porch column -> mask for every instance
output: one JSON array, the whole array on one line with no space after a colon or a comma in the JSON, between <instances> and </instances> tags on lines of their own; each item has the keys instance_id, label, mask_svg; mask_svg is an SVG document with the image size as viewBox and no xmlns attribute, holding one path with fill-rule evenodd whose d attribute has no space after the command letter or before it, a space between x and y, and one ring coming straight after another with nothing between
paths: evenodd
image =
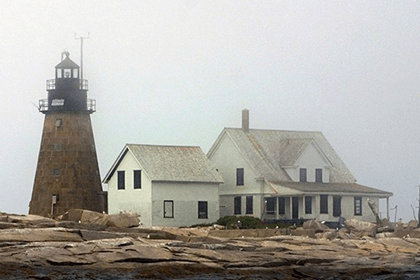
<instances>
[{"instance_id":1,"label":"porch column","mask_svg":"<svg viewBox=\"0 0 420 280\"><path fill-rule=\"evenodd\" d=\"M275 212L276 218L276 220L279 220L279 201L278 197L275 197L275 205L276 205L275 209L276 213Z\"/></svg>"},{"instance_id":2,"label":"porch column","mask_svg":"<svg viewBox=\"0 0 420 280\"><path fill-rule=\"evenodd\" d=\"M388 222L390 220L389 209L389 197L386 198L387 206L387 216Z\"/></svg>"},{"instance_id":3,"label":"porch column","mask_svg":"<svg viewBox=\"0 0 420 280\"><path fill-rule=\"evenodd\" d=\"M289 219L290 219L294 218L292 216L293 213L292 198L291 196L287 198L289 198Z\"/></svg>"},{"instance_id":4,"label":"porch column","mask_svg":"<svg viewBox=\"0 0 420 280\"><path fill-rule=\"evenodd\" d=\"M301 208L303 209L302 212L302 216L305 220L306 217L306 213L305 215L306 211L306 205L305 201L306 199L306 195L303 195L303 199L302 203L303 207Z\"/></svg>"}]
</instances>

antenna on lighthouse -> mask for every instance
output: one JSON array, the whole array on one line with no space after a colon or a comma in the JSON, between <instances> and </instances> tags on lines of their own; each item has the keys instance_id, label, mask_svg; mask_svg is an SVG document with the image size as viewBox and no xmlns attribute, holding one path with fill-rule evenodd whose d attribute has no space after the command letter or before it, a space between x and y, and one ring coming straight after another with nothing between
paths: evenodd
<instances>
[{"instance_id":1,"label":"antenna on lighthouse","mask_svg":"<svg viewBox=\"0 0 420 280\"><path fill-rule=\"evenodd\" d=\"M80 69L80 86L82 90L83 88L83 40L85 39L89 39L90 37L90 32L88 32L88 36L86 37L81 37L83 36L77 37L75 32L75 39L80 39L81 41L81 53L80 60L81 58Z\"/></svg>"}]
</instances>

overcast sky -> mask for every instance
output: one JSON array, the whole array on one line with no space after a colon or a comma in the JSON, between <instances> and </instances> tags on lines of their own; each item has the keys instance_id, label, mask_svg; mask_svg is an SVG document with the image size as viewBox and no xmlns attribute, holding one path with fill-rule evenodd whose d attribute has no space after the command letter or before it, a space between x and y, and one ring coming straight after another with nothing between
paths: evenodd
<instances>
[{"instance_id":1,"label":"overcast sky","mask_svg":"<svg viewBox=\"0 0 420 280\"><path fill-rule=\"evenodd\" d=\"M0 83L1 87L0 136L1 183L0 211L12 213L27 213L32 190L44 119L33 104L46 97L45 80L54 78L54 67L60 62L62 50L69 50L71 59L80 65L80 42L74 36L91 36L84 43L84 78L89 80L89 97L97 100L97 111L92 118L102 179L126 143L182 145L200 146L206 154L224 127L241 127L241 109L250 109L250 128L321 131L356 177L359 183L395 193L389 206L398 205L398 217L408 221L413 217L410 205L417 206L420 175L420 1L245 1L207 0L151 1L36 1L0 0Z\"/></svg>"}]
</instances>

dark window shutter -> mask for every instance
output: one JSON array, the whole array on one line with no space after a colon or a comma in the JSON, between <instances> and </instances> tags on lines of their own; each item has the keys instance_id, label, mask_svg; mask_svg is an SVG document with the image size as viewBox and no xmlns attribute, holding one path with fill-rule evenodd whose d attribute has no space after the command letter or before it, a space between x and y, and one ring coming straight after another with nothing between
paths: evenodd
<instances>
[{"instance_id":1,"label":"dark window shutter","mask_svg":"<svg viewBox=\"0 0 420 280\"><path fill-rule=\"evenodd\" d=\"M237 186L241 186L244 185L244 168L237 168Z\"/></svg>"},{"instance_id":2,"label":"dark window shutter","mask_svg":"<svg viewBox=\"0 0 420 280\"><path fill-rule=\"evenodd\" d=\"M316 169L316 182L320 182L321 183L323 182L323 178L322 169Z\"/></svg>"},{"instance_id":3,"label":"dark window shutter","mask_svg":"<svg viewBox=\"0 0 420 280\"><path fill-rule=\"evenodd\" d=\"M342 216L341 215L341 196L333 196L333 216L336 217Z\"/></svg>"},{"instance_id":4,"label":"dark window shutter","mask_svg":"<svg viewBox=\"0 0 420 280\"><path fill-rule=\"evenodd\" d=\"M246 214L253 214L253 196L247 196L246 199Z\"/></svg>"},{"instance_id":5,"label":"dark window shutter","mask_svg":"<svg viewBox=\"0 0 420 280\"><path fill-rule=\"evenodd\" d=\"M284 197L280 197L278 198L279 204L279 215L283 215L286 214L286 204L285 206L286 202L286 198Z\"/></svg>"},{"instance_id":6,"label":"dark window shutter","mask_svg":"<svg viewBox=\"0 0 420 280\"><path fill-rule=\"evenodd\" d=\"M320 214L328 214L328 195L320 195Z\"/></svg>"},{"instance_id":7,"label":"dark window shutter","mask_svg":"<svg viewBox=\"0 0 420 280\"><path fill-rule=\"evenodd\" d=\"M134 189L141 189L141 170L134 170Z\"/></svg>"},{"instance_id":8,"label":"dark window shutter","mask_svg":"<svg viewBox=\"0 0 420 280\"><path fill-rule=\"evenodd\" d=\"M305 168L300 168L300 179L299 177L300 182L307 182L307 169Z\"/></svg>"},{"instance_id":9,"label":"dark window shutter","mask_svg":"<svg viewBox=\"0 0 420 280\"><path fill-rule=\"evenodd\" d=\"M240 215L241 213L241 197L239 196L240 197L235 197L234 200L234 214L236 215Z\"/></svg>"},{"instance_id":10,"label":"dark window shutter","mask_svg":"<svg viewBox=\"0 0 420 280\"><path fill-rule=\"evenodd\" d=\"M118 171L117 174L118 185L118 189L121 190L125 189L125 171Z\"/></svg>"},{"instance_id":11,"label":"dark window shutter","mask_svg":"<svg viewBox=\"0 0 420 280\"><path fill-rule=\"evenodd\" d=\"M312 214L312 197L310 196L305 196L305 214Z\"/></svg>"}]
</instances>

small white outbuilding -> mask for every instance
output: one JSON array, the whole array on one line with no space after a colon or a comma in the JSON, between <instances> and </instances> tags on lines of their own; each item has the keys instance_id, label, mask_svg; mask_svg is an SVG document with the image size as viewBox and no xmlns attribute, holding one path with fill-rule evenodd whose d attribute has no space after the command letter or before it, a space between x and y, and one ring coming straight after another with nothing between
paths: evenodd
<instances>
[{"instance_id":1,"label":"small white outbuilding","mask_svg":"<svg viewBox=\"0 0 420 280\"><path fill-rule=\"evenodd\" d=\"M224 180L212 166L200 147L127 144L124 148L103 180L108 186L108 214L115 214L124 211L130 211L139 214L142 224L146 226L187 226L215 222L219 217L219 186Z\"/></svg>"}]
</instances>

